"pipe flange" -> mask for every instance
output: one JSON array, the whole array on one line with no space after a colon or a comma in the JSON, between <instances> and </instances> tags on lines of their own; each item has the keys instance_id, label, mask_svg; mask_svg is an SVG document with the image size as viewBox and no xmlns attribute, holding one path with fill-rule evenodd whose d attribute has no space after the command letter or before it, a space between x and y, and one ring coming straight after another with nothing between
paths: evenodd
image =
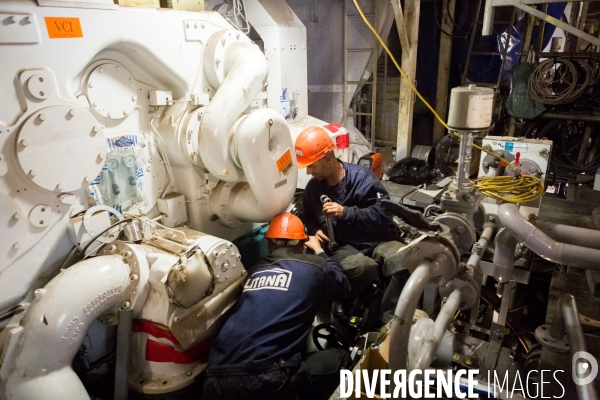
<instances>
[{"instance_id":1,"label":"pipe flange","mask_svg":"<svg viewBox=\"0 0 600 400\"><path fill-rule=\"evenodd\" d=\"M430 261L432 266L431 273L432 276L439 276L443 278L447 281L453 278L457 271L457 264L456 257L451 248L442 243L440 240L426 240L427 236L422 236L421 238L414 241L409 245L399 250L394 257L398 257L398 261L392 264L397 265L401 265L411 273L425 260ZM399 271L392 270L384 265L384 273L387 277Z\"/></svg>"},{"instance_id":2,"label":"pipe flange","mask_svg":"<svg viewBox=\"0 0 600 400\"><path fill-rule=\"evenodd\" d=\"M205 54L203 62L206 75L208 81L213 88L218 89L227 74L229 66L226 61L226 57L227 49L232 45L236 43L253 43L246 35L242 34L238 31L231 29L216 32L208 39L205 50Z\"/></svg>"},{"instance_id":3,"label":"pipe flange","mask_svg":"<svg viewBox=\"0 0 600 400\"><path fill-rule=\"evenodd\" d=\"M479 298L480 294L479 286L473 276L466 271L462 271L457 276L457 277L450 281L445 285L439 287L439 293L442 298L449 297L452 292L457 288L461 293L461 300L459 304L459 309L464 311L472 308L476 303Z\"/></svg>"},{"instance_id":4,"label":"pipe flange","mask_svg":"<svg viewBox=\"0 0 600 400\"><path fill-rule=\"evenodd\" d=\"M200 128L206 107L199 107L186 115L182 124L182 131L180 134L180 145L185 158L189 162L194 166L201 168L203 172L208 172L200 157L199 148Z\"/></svg>"},{"instance_id":5,"label":"pipe flange","mask_svg":"<svg viewBox=\"0 0 600 400\"><path fill-rule=\"evenodd\" d=\"M474 230L472 222L460 214L449 212L440 215L434 219L434 221L449 227L452 238L458 249L461 255L467 254L474 242Z\"/></svg>"},{"instance_id":6,"label":"pipe flange","mask_svg":"<svg viewBox=\"0 0 600 400\"><path fill-rule=\"evenodd\" d=\"M236 183L220 182L212 192L210 200L210 209L213 214L223 225L234 228L241 226L242 222L233 216L233 213L230 206L230 200L232 191L236 185Z\"/></svg>"},{"instance_id":7,"label":"pipe flange","mask_svg":"<svg viewBox=\"0 0 600 400\"><path fill-rule=\"evenodd\" d=\"M538 342L544 347L552 351L560 353L568 353L570 350L567 337L568 336L564 335L562 340L558 340L554 338L550 335L550 325L542 325L537 327L535 331L535 337Z\"/></svg>"},{"instance_id":8,"label":"pipe flange","mask_svg":"<svg viewBox=\"0 0 600 400\"><path fill-rule=\"evenodd\" d=\"M144 301L136 301L139 299L145 299L149 288L147 284L149 277L149 266L146 256L147 252L139 245L127 243L119 240L103 247L97 255L101 256L119 254L123 257L123 261L129 266L130 270L131 291L129 301L129 307L123 305L122 308L132 308L137 316L144 304ZM116 324L116 319L113 319Z\"/></svg>"}]
</instances>

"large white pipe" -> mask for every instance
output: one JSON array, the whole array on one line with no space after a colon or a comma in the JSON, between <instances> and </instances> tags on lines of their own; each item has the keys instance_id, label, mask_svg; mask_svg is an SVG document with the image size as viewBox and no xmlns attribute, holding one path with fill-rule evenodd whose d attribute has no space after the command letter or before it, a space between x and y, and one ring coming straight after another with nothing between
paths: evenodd
<instances>
[{"instance_id":1,"label":"large white pipe","mask_svg":"<svg viewBox=\"0 0 600 400\"><path fill-rule=\"evenodd\" d=\"M545 259L554 262L566 265L588 269L596 270L600 270L600 250L558 242L547 235L538 228L524 218L519 212L519 208L516 204L508 203L503 203L498 208L498 216L501 222L513 235L517 240Z\"/></svg>"},{"instance_id":2,"label":"large white pipe","mask_svg":"<svg viewBox=\"0 0 600 400\"><path fill-rule=\"evenodd\" d=\"M449 325L458 309L461 299L461 290L455 289L450 295L441 310L435 321L433 336L431 340L424 343L420 352L414 369L423 370L429 368L436 352L446 332Z\"/></svg>"},{"instance_id":3,"label":"large white pipe","mask_svg":"<svg viewBox=\"0 0 600 400\"><path fill-rule=\"evenodd\" d=\"M265 56L256 45L249 43L237 42L230 45L225 51L223 60L218 60L218 64L224 63L224 69L225 77L204 113L198 139L198 149L202 162L212 175L226 182L237 182L243 180L245 172L235 164L231 155L231 137L232 129L235 123L263 88L267 77L268 65ZM204 64L207 76L213 67L216 58L215 52L224 37L223 32L219 32L210 37L206 47Z\"/></svg>"},{"instance_id":4,"label":"large white pipe","mask_svg":"<svg viewBox=\"0 0 600 400\"><path fill-rule=\"evenodd\" d=\"M115 310L126 301L130 299L130 269L120 255L98 257L81 262L62 272L43 288L36 291L36 297L23 319L17 346L12 356L6 361L11 365L1 367L7 380L0 381L1 397L8 400L30 400L34 399L55 400L89 400L89 396L71 366L73 358L79 349L89 327L93 321L108 311Z\"/></svg>"},{"instance_id":5,"label":"large white pipe","mask_svg":"<svg viewBox=\"0 0 600 400\"><path fill-rule=\"evenodd\" d=\"M281 115L270 109L260 109L243 118L235 131L233 143L237 160L244 170L248 184L238 185L232 192L229 202L233 216L241 220L258 222L268 221L286 209L294 195L297 183L297 169L293 163L294 146L288 125ZM290 168L285 174L278 169L277 162L286 152L289 156Z\"/></svg>"}]
</instances>

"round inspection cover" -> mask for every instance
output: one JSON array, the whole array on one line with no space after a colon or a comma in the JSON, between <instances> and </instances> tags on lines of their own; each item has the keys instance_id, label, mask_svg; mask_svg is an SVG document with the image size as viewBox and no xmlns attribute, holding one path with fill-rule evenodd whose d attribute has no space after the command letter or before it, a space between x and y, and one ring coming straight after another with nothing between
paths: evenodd
<instances>
[{"instance_id":1,"label":"round inspection cover","mask_svg":"<svg viewBox=\"0 0 600 400\"><path fill-rule=\"evenodd\" d=\"M93 109L101 115L107 118L115 120L121 119L130 114L134 110L137 103L138 88L135 80L129 71L121 65L114 63L106 63L95 68L89 76L87 82L87 94Z\"/></svg>"},{"instance_id":2,"label":"round inspection cover","mask_svg":"<svg viewBox=\"0 0 600 400\"><path fill-rule=\"evenodd\" d=\"M54 90L54 86L52 82L44 76L40 75L32 75L27 82L27 87L31 95L36 98L40 100L44 100L51 96Z\"/></svg>"},{"instance_id":3,"label":"round inspection cover","mask_svg":"<svg viewBox=\"0 0 600 400\"><path fill-rule=\"evenodd\" d=\"M87 186L86 177L96 177L100 172L103 165L107 145L101 127L93 117L84 109L75 105L71 106L62 105L48 107L35 112L28 118L19 131L15 148L20 165L29 179L42 188L50 191L67 192L75 191Z\"/></svg>"},{"instance_id":4,"label":"round inspection cover","mask_svg":"<svg viewBox=\"0 0 600 400\"><path fill-rule=\"evenodd\" d=\"M3 240L0 241L0 257L10 257L16 255L20 249L24 249L27 235L27 218L17 203L10 197L0 192L0 225L3 230ZM0 265L0 273L7 265Z\"/></svg>"}]
</instances>

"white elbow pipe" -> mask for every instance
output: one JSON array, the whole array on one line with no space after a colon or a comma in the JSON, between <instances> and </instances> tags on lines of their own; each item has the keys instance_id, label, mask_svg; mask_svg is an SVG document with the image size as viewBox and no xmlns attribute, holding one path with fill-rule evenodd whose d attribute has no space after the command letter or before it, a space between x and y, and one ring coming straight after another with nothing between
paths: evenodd
<instances>
[{"instance_id":1,"label":"white elbow pipe","mask_svg":"<svg viewBox=\"0 0 600 400\"><path fill-rule=\"evenodd\" d=\"M294 146L288 124L280 114L270 109L260 109L243 118L235 131L233 140L234 158L245 171L247 183L237 185L232 191L228 202L233 216L240 220L258 222L269 221L276 215L284 211L290 203L294 195L297 183L297 169L295 163ZM289 162L287 169L284 169L285 162Z\"/></svg>"},{"instance_id":2,"label":"white elbow pipe","mask_svg":"<svg viewBox=\"0 0 600 400\"><path fill-rule=\"evenodd\" d=\"M425 342L422 347L420 352L414 369L421 370L428 369L430 366L436 352L446 332L449 325L458 309L461 299L461 290L455 289L450 295L441 310L435 321L435 325L432 340Z\"/></svg>"},{"instance_id":3,"label":"white elbow pipe","mask_svg":"<svg viewBox=\"0 0 600 400\"><path fill-rule=\"evenodd\" d=\"M120 255L98 257L81 262L62 272L43 288L36 291L36 297L15 334L18 335L16 347L4 361L7 365L3 365L0 377L0 388L4 387L0 397L12 400L44 399L49 400L70 400L89 399L87 392L71 366L73 358L78 351L91 323L106 312L116 309L130 298L130 269Z\"/></svg>"},{"instance_id":4,"label":"white elbow pipe","mask_svg":"<svg viewBox=\"0 0 600 400\"><path fill-rule=\"evenodd\" d=\"M251 43L240 42L233 39L232 32L222 31L212 35L208 41L204 55L204 69L212 85L218 89L204 113L199 133L197 151L200 155L202 162L212 175L225 182L235 182L243 180L244 172L234 162L231 153L231 139L232 129L235 123L262 89L266 81L268 70L267 59L257 46ZM238 35L238 40L246 36Z\"/></svg>"},{"instance_id":5,"label":"white elbow pipe","mask_svg":"<svg viewBox=\"0 0 600 400\"><path fill-rule=\"evenodd\" d=\"M587 269L600 270L600 250L558 242L547 235L538 228L524 218L519 212L519 208L516 204L508 203L503 203L498 208L498 216L501 222L513 235L517 240L543 258L550 261L566 265Z\"/></svg>"},{"instance_id":6,"label":"white elbow pipe","mask_svg":"<svg viewBox=\"0 0 600 400\"><path fill-rule=\"evenodd\" d=\"M432 277L432 267L431 263L427 261L423 261L411 274L401 294L396 307L394 317L390 331L389 365L392 371L403 370L407 368L408 342L414 314L420 298L426 285Z\"/></svg>"}]
</instances>

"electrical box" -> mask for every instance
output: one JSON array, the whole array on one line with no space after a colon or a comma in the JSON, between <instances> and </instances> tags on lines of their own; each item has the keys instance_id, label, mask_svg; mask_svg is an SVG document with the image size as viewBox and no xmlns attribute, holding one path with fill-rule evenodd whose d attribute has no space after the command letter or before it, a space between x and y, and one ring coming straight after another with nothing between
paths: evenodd
<instances>
[{"instance_id":1,"label":"electrical box","mask_svg":"<svg viewBox=\"0 0 600 400\"><path fill-rule=\"evenodd\" d=\"M149 98L149 105L154 106L164 106L173 104L173 99L171 91L149 91L148 100Z\"/></svg>"},{"instance_id":2,"label":"electrical box","mask_svg":"<svg viewBox=\"0 0 600 400\"><path fill-rule=\"evenodd\" d=\"M528 175L534 175L545 181L552 149L552 141L550 140L521 138L517 137L503 137L489 136L483 139L482 144L483 148L493 152L511 163L515 160L517 153L520 153L519 164L522 169L522 173ZM490 165L496 158L483 152L480 158L480 163L478 177L486 177L490 171ZM527 217L531 214L538 215L541 204L542 198L532 202L522 204L520 210L522 215ZM496 214L499 201L486 197L482 202L486 210L486 213ZM509 168L500 167L497 175L504 176L511 176L515 173Z\"/></svg>"},{"instance_id":3,"label":"electrical box","mask_svg":"<svg viewBox=\"0 0 600 400\"><path fill-rule=\"evenodd\" d=\"M186 204L184 195L174 192L166 194L165 198L157 198L158 211L164 215L160 222L163 225L170 228L184 224L187 220Z\"/></svg>"}]
</instances>

